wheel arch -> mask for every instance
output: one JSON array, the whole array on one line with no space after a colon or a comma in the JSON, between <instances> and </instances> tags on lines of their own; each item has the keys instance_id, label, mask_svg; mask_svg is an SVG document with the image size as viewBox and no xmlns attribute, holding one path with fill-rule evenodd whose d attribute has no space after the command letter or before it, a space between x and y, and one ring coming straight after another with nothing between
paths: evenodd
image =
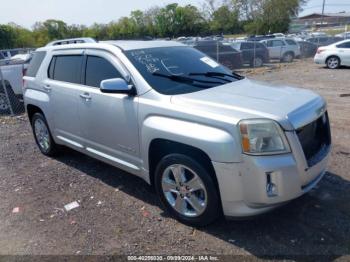
<instances>
[{"instance_id":1,"label":"wheel arch","mask_svg":"<svg viewBox=\"0 0 350 262\"><path fill-rule=\"evenodd\" d=\"M156 138L151 141L148 151L149 156L148 160L150 180L151 185L154 185L154 180L155 170L160 160L167 155L176 153L185 155L191 157L200 162L209 172L212 176L217 186L218 184L214 168L212 164L209 156L202 150L196 147L178 142L166 139Z\"/></svg>"},{"instance_id":2,"label":"wheel arch","mask_svg":"<svg viewBox=\"0 0 350 262\"><path fill-rule=\"evenodd\" d=\"M32 118L35 113L39 113L43 114L44 118L45 116L45 115L43 111L40 107L37 106L32 104L28 104L26 107L28 117L31 123L32 119Z\"/></svg>"}]
</instances>

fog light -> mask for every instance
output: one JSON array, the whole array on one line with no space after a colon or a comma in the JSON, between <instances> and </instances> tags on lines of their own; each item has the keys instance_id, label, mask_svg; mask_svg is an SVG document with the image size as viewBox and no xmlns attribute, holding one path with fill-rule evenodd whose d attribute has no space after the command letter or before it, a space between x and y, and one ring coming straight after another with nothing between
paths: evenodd
<instances>
[{"instance_id":1,"label":"fog light","mask_svg":"<svg viewBox=\"0 0 350 262\"><path fill-rule=\"evenodd\" d=\"M270 197L274 197L278 195L278 189L275 183L271 182L274 180L271 177L272 173L268 173L265 175L267 175L266 192L269 198Z\"/></svg>"}]
</instances>

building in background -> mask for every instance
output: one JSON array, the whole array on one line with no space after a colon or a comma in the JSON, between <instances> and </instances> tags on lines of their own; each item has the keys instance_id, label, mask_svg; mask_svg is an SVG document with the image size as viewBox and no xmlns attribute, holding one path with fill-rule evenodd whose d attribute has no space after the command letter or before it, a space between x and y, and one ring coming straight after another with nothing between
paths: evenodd
<instances>
[{"instance_id":1,"label":"building in background","mask_svg":"<svg viewBox=\"0 0 350 262\"><path fill-rule=\"evenodd\" d=\"M314 13L304 16L293 19L290 28L290 32L299 32L305 30L317 29L322 28L345 28L345 26L350 25L350 12L340 12L338 13L326 13L323 15L320 13Z\"/></svg>"}]
</instances>

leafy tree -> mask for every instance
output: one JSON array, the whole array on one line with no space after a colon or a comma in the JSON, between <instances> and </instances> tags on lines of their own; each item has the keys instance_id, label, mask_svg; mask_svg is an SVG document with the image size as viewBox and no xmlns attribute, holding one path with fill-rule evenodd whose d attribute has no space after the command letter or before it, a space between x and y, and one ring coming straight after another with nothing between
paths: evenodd
<instances>
[{"instance_id":1,"label":"leafy tree","mask_svg":"<svg viewBox=\"0 0 350 262\"><path fill-rule=\"evenodd\" d=\"M81 25L67 25L64 21L51 19L41 22L35 23L31 31L15 24L0 25L0 48L27 47L31 47L42 46L53 40L66 38L81 37L91 37L98 40L144 38L147 36L160 37L167 37L190 36L225 33L240 33L243 31L253 34L261 34L287 31L291 18L297 15L303 5L308 0L203 0L203 5L201 10L192 5L181 6L175 3L169 4L163 7L152 7L145 11L137 10L133 11L128 17L123 17L108 24L101 24L95 23L88 27Z\"/></svg>"},{"instance_id":2,"label":"leafy tree","mask_svg":"<svg viewBox=\"0 0 350 262\"><path fill-rule=\"evenodd\" d=\"M217 33L238 33L241 31L240 24L239 19L238 21L239 15L238 10L234 9L232 9L227 5L223 5L213 12L212 21L211 19L210 27L212 32Z\"/></svg>"},{"instance_id":3,"label":"leafy tree","mask_svg":"<svg viewBox=\"0 0 350 262\"><path fill-rule=\"evenodd\" d=\"M0 25L0 48L3 49L10 48L14 46L15 46L15 41L16 35L13 29L10 25Z\"/></svg>"}]
</instances>

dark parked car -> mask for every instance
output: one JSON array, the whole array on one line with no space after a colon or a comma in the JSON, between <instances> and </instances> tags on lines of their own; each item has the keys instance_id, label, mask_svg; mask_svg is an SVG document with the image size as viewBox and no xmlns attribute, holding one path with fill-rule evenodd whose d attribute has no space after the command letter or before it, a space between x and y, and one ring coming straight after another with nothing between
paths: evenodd
<instances>
[{"instance_id":1,"label":"dark parked car","mask_svg":"<svg viewBox=\"0 0 350 262\"><path fill-rule=\"evenodd\" d=\"M194 46L196 49L208 55L208 56L222 64L231 69L234 69L242 67L243 62L242 61L242 53L229 45L224 45L220 42L216 41L212 41L208 40L209 41L197 41Z\"/></svg>"},{"instance_id":2,"label":"dark parked car","mask_svg":"<svg viewBox=\"0 0 350 262\"><path fill-rule=\"evenodd\" d=\"M298 41L298 43L300 47L301 57L305 58L309 57L313 57L316 53L318 48L317 45L311 42L305 41Z\"/></svg>"},{"instance_id":3,"label":"dark parked car","mask_svg":"<svg viewBox=\"0 0 350 262\"><path fill-rule=\"evenodd\" d=\"M257 42L249 41L247 42L236 42L231 44L233 48L234 48L242 52L243 62L243 63L247 63L251 65L249 66L255 67L259 67L263 65L264 63L268 63L269 61L269 52L267 48L264 44Z\"/></svg>"},{"instance_id":4,"label":"dark parked car","mask_svg":"<svg viewBox=\"0 0 350 262\"><path fill-rule=\"evenodd\" d=\"M337 42L344 40L343 38L339 37L338 37L321 36L317 37L313 37L305 39L307 41L315 44L317 47L330 45Z\"/></svg>"}]
</instances>

